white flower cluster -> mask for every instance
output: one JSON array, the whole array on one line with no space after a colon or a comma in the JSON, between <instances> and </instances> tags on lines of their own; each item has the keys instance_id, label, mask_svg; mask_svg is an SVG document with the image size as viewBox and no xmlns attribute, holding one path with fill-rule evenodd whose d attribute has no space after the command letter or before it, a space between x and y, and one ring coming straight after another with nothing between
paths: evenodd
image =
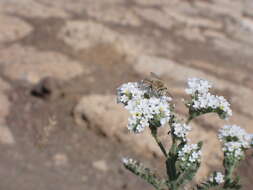
<instances>
[{"instance_id":1,"label":"white flower cluster","mask_svg":"<svg viewBox=\"0 0 253 190\"><path fill-rule=\"evenodd\" d=\"M199 98L193 101L193 108L198 109L205 109L212 108L213 110L218 109L219 109L226 113L227 116L232 116L232 110L230 109L230 105L228 101L222 96L213 95L209 93L205 93L207 94L203 94L197 97Z\"/></svg>"},{"instance_id":2,"label":"white flower cluster","mask_svg":"<svg viewBox=\"0 0 253 190\"><path fill-rule=\"evenodd\" d=\"M245 130L240 127L236 125L225 125L224 127L219 130L219 134L218 137L223 144L223 151L224 151L226 155L230 156L230 155L238 159L240 159L244 154L244 150L251 147L252 138L251 134L248 134Z\"/></svg>"},{"instance_id":3,"label":"white flower cluster","mask_svg":"<svg viewBox=\"0 0 253 190\"><path fill-rule=\"evenodd\" d=\"M192 107L194 110L206 112L216 112L219 114L224 114L224 118L227 118L228 116L232 116L232 110L230 109L230 105L228 101L222 96L212 95L209 91L209 90L212 86L208 81L201 79L195 78L192 78L188 79L188 87L190 87L186 89L186 93L192 95L193 97Z\"/></svg>"},{"instance_id":4,"label":"white flower cluster","mask_svg":"<svg viewBox=\"0 0 253 190\"><path fill-rule=\"evenodd\" d=\"M224 175L220 172L215 172L209 179L210 182L218 184L222 184L224 181Z\"/></svg>"},{"instance_id":5,"label":"white flower cluster","mask_svg":"<svg viewBox=\"0 0 253 190\"><path fill-rule=\"evenodd\" d=\"M123 164L127 165L130 164L134 165L138 163L138 162L131 158L127 158L126 157L122 158L122 160Z\"/></svg>"},{"instance_id":6,"label":"white flower cluster","mask_svg":"<svg viewBox=\"0 0 253 190\"><path fill-rule=\"evenodd\" d=\"M181 167L185 168L190 167L192 163L199 163L200 161L201 156L201 152L197 144L187 144L182 148L183 149L178 152L179 160L181 160L181 164L180 162Z\"/></svg>"},{"instance_id":7,"label":"white flower cluster","mask_svg":"<svg viewBox=\"0 0 253 190\"><path fill-rule=\"evenodd\" d=\"M180 138L184 141L186 141L186 136L191 129L191 127L185 124L177 123L173 123L173 127L174 131L173 134L177 136L179 138Z\"/></svg>"},{"instance_id":8,"label":"white flower cluster","mask_svg":"<svg viewBox=\"0 0 253 190\"><path fill-rule=\"evenodd\" d=\"M118 94L117 98L118 103L120 103L127 104L130 100L134 98L138 98L139 99L143 97L144 93L139 87L138 83L136 82L128 82L130 83L126 83L122 85L121 86L121 87L117 89L117 94Z\"/></svg>"},{"instance_id":9,"label":"white flower cluster","mask_svg":"<svg viewBox=\"0 0 253 190\"><path fill-rule=\"evenodd\" d=\"M122 85L118 90L118 101L124 104L126 109L130 112L131 116L128 120L128 129L137 133L142 132L145 128L151 124L157 127L163 126L165 124L170 120L171 115L169 102L171 98L165 96L157 97L150 97L149 93L140 87L138 83L128 83Z\"/></svg>"},{"instance_id":10,"label":"white flower cluster","mask_svg":"<svg viewBox=\"0 0 253 190\"><path fill-rule=\"evenodd\" d=\"M203 94L207 93L212 86L209 81L197 78L189 78L188 81L188 87L190 88L186 88L185 92L188 94L190 94L194 96L197 92L199 94Z\"/></svg>"}]
</instances>

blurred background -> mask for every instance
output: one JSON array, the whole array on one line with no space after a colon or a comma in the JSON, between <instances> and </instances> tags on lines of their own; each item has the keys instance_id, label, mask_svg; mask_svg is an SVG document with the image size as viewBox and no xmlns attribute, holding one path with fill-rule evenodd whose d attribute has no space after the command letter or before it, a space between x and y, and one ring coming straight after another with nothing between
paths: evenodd
<instances>
[{"instance_id":1,"label":"blurred background","mask_svg":"<svg viewBox=\"0 0 253 190\"><path fill-rule=\"evenodd\" d=\"M190 135L192 142L204 140L202 164L194 182L204 179L209 172L220 169L222 165L222 155L216 133L222 125L234 123L243 127L249 132L253 133L252 123L253 113L253 67L252 63L253 53L253 0L83 0L0 0L0 169L0 190L7 190L135 190L152 190L150 186L124 169L121 164L121 157L128 156L139 159L152 168L156 169L160 175L164 175L163 159L148 131L140 135L130 134L126 128L128 115L121 105L116 104L116 88L127 81L137 81L149 76L149 72L154 72L164 80L177 103L176 111L184 118L186 110L181 102L181 98L188 98L184 93L187 77L200 77L210 80L213 84L215 92L226 97L232 103L233 117L227 121L220 121L216 115L208 115L195 120L192 124L193 130ZM253 179L253 169L252 152L248 152L246 160L240 165L238 172L242 177L243 189L250 190ZM169 145L169 141L164 132L160 134L163 141Z\"/></svg>"}]
</instances>

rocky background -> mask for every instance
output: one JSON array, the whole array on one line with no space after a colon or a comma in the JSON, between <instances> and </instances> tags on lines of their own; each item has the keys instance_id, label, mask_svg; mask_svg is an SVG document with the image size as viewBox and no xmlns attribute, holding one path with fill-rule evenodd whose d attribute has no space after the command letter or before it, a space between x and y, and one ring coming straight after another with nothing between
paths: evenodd
<instances>
[{"instance_id":1,"label":"rocky background","mask_svg":"<svg viewBox=\"0 0 253 190\"><path fill-rule=\"evenodd\" d=\"M204 141L203 163L195 181L203 179L210 171L221 168L222 155L217 137L217 131L223 124L236 123L252 133L253 103L253 0L81 0L0 0L0 170L0 190L118 190L122 189L151 190L150 186L124 169L120 162L122 156L129 156L143 160L145 164L157 170L163 175L161 154L147 132L140 135L129 134L126 128L128 115L121 106L116 104L115 92L117 87L124 82L140 80L149 75L151 71L159 74L169 87L178 104L177 111L182 116L186 115L186 110L180 100L186 97L184 91L187 77L201 77L212 81L218 94L225 96L232 103L233 117L228 121L220 121L215 114L196 119L193 124L194 129L190 135L193 143L200 139ZM248 152L248 157L239 168L245 190L252 190L253 162ZM163 132L160 137L169 144Z\"/></svg>"}]
</instances>

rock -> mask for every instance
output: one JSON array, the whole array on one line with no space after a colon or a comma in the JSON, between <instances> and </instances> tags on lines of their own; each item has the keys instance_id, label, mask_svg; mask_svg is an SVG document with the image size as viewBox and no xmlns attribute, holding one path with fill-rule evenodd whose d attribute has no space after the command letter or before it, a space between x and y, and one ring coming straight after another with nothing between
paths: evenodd
<instances>
[{"instance_id":1,"label":"rock","mask_svg":"<svg viewBox=\"0 0 253 190\"><path fill-rule=\"evenodd\" d=\"M212 44L214 49L223 53L221 54L232 56L238 56L247 57L252 59L252 51L253 49L251 44L239 42L242 40L243 37L239 37L240 32L237 31L236 33L238 38L241 40L237 40L226 38L218 38L213 39ZM248 43L249 42L253 44L251 41L251 39L248 39ZM244 60L242 63L246 64L245 63ZM245 38L244 41L246 40Z\"/></svg>"},{"instance_id":2,"label":"rock","mask_svg":"<svg viewBox=\"0 0 253 190\"><path fill-rule=\"evenodd\" d=\"M222 39L226 38L224 34L221 32L220 32L213 30L205 30L203 33L203 35L209 38L214 39Z\"/></svg>"},{"instance_id":3,"label":"rock","mask_svg":"<svg viewBox=\"0 0 253 190\"><path fill-rule=\"evenodd\" d=\"M66 12L71 14L72 13L80 15L84 15L88 9L93 10L98 10L93 8L96 7L103 5L102 6L106 8L107 10L108 6L113 6L113 7L118 4L122 4L125 2L122 0L116 0L98 1L88 0L82 1L84 0L78 1L67 1L57 0L53 1L49 0L44 0L42 1L44 2L39 4L47 5L49 8L54 9L58 9L66 11ZM98 12L97 14L99 14Z\"/></svg>"},{"instance_id":4,"label":"rock","mask_svg":"<svg viewBox=\"0 0 253 190\"><path fill-rule=\"evenodd\" d=\"M3 126L1 124L0 129L0 143L8 145L12 145L15 144L15 140L11 131L10 131L9 127Z\"/></svg>"},{"instance_id":5,"label":"rock","mask_svg":"<svg viewBox=\"0 0 253 190\"><path fill-rule=\"evenodd\" d=\"M105 160L99 160L92 163L92 164L94 168L100 171L105 172L109 170L108 166Z\"/></svg>"},{"instance_id":6,"label":"rock","mask_svg":"<svg viewBox=\"0 0 253 190\"><path fill-rule=\"evenodd\" d=\"M31 94L37 97L39 97L45 99L54 99L59 98L59 97L64 95L62 90L63 84L60 83L62 82L56 79L57 78L49 77L44 77L46 78L42 78L38 83L34 85L31 91Z\"/></svg>"},{"instance_id":7,"label":"rock","mask_svg":"<svg viewBox=\"0 0 253 190\"><path fill-rule=\"evenodd\" d=\"M60 79L64 80L68 80L73 78L79 75L84 73L89 74L89 69L84 70L82 66L78 62L71 60L65 56L61 54L54 52L44 52L38 51L31 47L24 47L17 45L15 45L1 51L0 54L0 58L3 63L3 70L4 74L14 80L25 80L29 82L34 84L39 82L43 78L50 76Z\"/></svg>"},{"instance_id":8,"label":"rock","mask_svg":"<svg viewBox=\"0 0 253 190\"><path fill-rule=\"evenodd\" d=\"M167 14L162 11L150 8L144 9L140 8L136 8L135 10L136 14L143 18L143 19L147 20L160 27L167 29L171 29L174 25L175 24L171 18L171 17L167 15Z\"/></svg>"},{"instance_id":9,"label":"rock","mask_svg":"<svg viewBox=\"0 0 253 190\"><path fill-rule=\"evenodd\" d=\"M242 8L237 2L233 1L217 1L214 3L210 3L202 1L196 1L195 4L196 7L198 7L198 11L201 13L206 14L204 15L208 14L209 16L216 17L220 16L225 15L234 19L236 19L240 17L242 13Z\"/></svg>"},{"instance_id":10,"label":"rock","mask_svg":"<svg viewBox=\"0 0 253 190\"><path fill-rule=\"evenodd\" d=\"M223 25L218 19L216 20L212 20L207 18L201 17L195 17L191 15L188 15L183 12L181 13L180 11L176 10L172 10L171 7L163 7L163 10L173 19L178 23L182 23L187 25L187 27L199 27L213 29L221 29Z\"/></svg>"},{"instance_id":11,"label":"rock","mask_svg":"<svg viewBox=\"0 0 253 190\"><path fill-rule=\"evenodd\" d=\"M134 11L125 7L117 5L108 5L106 6L107 8L105 9L105 5L103 4L98 4L97 6L89 7L86 8L88 15L101 21L108 22L125 26L130 25L130 26L134 26L136 27L141 25L141 21L140 20L136 15Z\"/></svg>"},{"instance_id":12,"label":"rock","mask_svg":"<svg viewBox=\"0 0 253 190\"><path fill-rule=\"evenodd\" d=\"M62 153L58 153L54 155L53 158L53 159L55 166L61 167L63 166L67 166L68 164L68 158L66 154Z\"/></svg>"},{"instance_id":13,"label":"rock","mask_svg":"<svg viewBox=\"0 0 253 190\"><path fill-rule=\"evenodd\" d=\"M163 5L163 6L171 3L167 2L169 1L163 0L159 0L155 1L151 0L134 0L135 2L141 5L148 6Z\"/></svg>"},{"instance_id":14,"label":"rock","mask_svg":"<svg viewBox=\"0 0 253 190\"><path fill-rule=\"evenodd\" d=\"M1 30L0 35L0 43L9 42L17 40L22 38L32 32L33 28L28 24L19 18L12 16L7 16L0 14L0 26Z\"/></svg>"},{"instance_id":15,"label":"rock","mask_svg":"<svg viewBox=\"0 0 253 190\"><path fill-rule=\"evenodd\" d=\"M145 130L145 132L137 135L129 132L126 127L129 114L127 112L122 106L116 103L116 96L106 95L107 96L93 94L93 95L84 96L77 105L74 110L74 114L75 120L78 125L84 126L88 126L92 129L99 132L104 134L109 137L113 137L120 140L127 144L137 152L142 153L147 155L151 155L154 153L158 155L162 155L160 151L155 144L154 140L150 135L148 130Z\"/></svg>"},{"instance_id":16,"label":"rock","mask_svg":"<svg viewBox=\"0 0 253 190\"><path fill-rule=\"evenodd\" d=\"M74 21L68 21L61 31L60 30L59 38L63 39L64 42L69 45L75 49L79 50L84 48L88 48L94 46L98 44L109 43L113 43L117 38L117 34L108 28L100 24L95 23L91 21L86 21L76 20Z\"/></svg>"},{"instance_id":17,"label":"rock","mask_svg":"<svg viewBox=\"0 0 253 190\"><path fill-rule=\"evenodd\" d=\"M0 8L1 12L3 12L7 14L12 14L21 15L27 17L47 18L54 17L66 18L69 16L67 12L65 10L61 9L56 5L53 3L48 4L43 2L43 3L38 2L40 1L29 0L15 1L17 0L13 0L9 1L0 1Z\"/></svg>"},{"instance_id":18,"label":"rock","mask_svg":"<svg viewBox=\"0 0 253 190\"><path fill-rule=\"evenodd\" d=\"M123 34L115 30L113 30L101 24L90 21L74 20L69 20L66 24L61 30L59 34L59 38L63 40L67 44L77 51L84 49L88 49L98 45L104 44L108 44L112 45L116 48L118 52L124 55L132 61L133 60L140 55L145 54L165 53L170 55L179 50L179 48L173 44L165 40L158 44L155 43L155 39L150 38L150 35L144 34L140 36L133 35L130 33L125 33ZM154 35L157 36L157 31L154 29Z\"/></svg>"},{"instance_id":19,"label":"rock","mask_svg":"<svg viewBox=\"0 0 253 190\"><path fill-rule=\"evenodd\" d=\"M181 36L190 41L195 41L204 42L206 41L205 37L202 33L200 29L196 27L189 27L181 30L179 30L175 33L179 36Z\"/></svg>"}]
</instances>

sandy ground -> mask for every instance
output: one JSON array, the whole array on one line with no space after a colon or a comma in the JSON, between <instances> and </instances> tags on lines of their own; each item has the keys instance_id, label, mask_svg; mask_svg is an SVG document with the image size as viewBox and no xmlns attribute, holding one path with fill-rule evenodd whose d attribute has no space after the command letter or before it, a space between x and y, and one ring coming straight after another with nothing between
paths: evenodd
<instances>
[{"instance_id":1,"label":"sandy ground","mask_svg":"<svg viewBox=\"0 0 253 190\"><path fill-rule=\"evenodd\" d=\"M190 138L204 141L203 165L195 180L202 180L210 171L221 168L222 155L219 150L220 146L216 136L218 128L224 124L235 123L242 126L249 132L253 133L252 123L253 113L253 66L251 62L253 57L253 4L251 0L232 1L226 0L112 0L2 0L0 4L0 152L0 190L86 190L152 189L150 186L124 169L121 164L121 156L130 156L144 160L147 165L160 170L163 160L148 133L137 136L130 134L126 129L127 115L121 106L117 105L115 95L117 87L124 82L140 80L149 75L151 71L159 74L169 87L177 103L182 98L186 98L184 91L186 78L195 76L205 78L213 82L215 92L226 97L232 103L233 117L228 121L221 121L215 116L200 118L193 122L194 129ZM252 170L253 164L249 156L242 164L238 171L242 176L243 189L250 190L253 179ZM180 103L176 109L180 115L184 116L186 111ZM165 171L161 170L160 175Z\"/></svg>"}]
</instances>

